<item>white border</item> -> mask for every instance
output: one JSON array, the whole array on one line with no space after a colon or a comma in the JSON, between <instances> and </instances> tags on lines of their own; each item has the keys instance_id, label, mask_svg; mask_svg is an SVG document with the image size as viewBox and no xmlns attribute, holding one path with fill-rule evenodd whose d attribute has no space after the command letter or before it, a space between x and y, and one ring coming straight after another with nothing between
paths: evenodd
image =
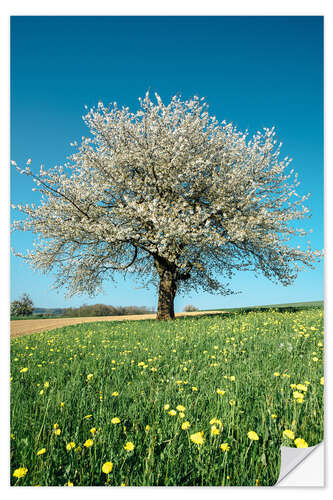
<instances>
[{"instance_id":1,"label":"white border","mask_svg":"<svg viewBox=\"0 0 333 500\"><path fill-rule=\"evenodd\" d=\"M2 210L1 214L2 228L1 236L2 266L1 312L2 324L1 332L3 345L1 351L2 382L1 387L1 430L2 436L0 478L1 489L9 498L20 496L38 498L47 495L56 497L60 494L83 498L95 494L112 496L118 499L132 495L146 499L157 495L168 499L172 498L197 497L208 494L211 498L221 498L221 496L246 495L247 500L254 498L281 495L281 489L272 487L268 493L267 488L199 488L114 488L110 491L106 488L63 488L60 493L58 487L13 489L8 486L9 428L9 412L7 404L9 400L8 384L9 336L8 308L9 302L9 257L8 253L9 243L8 225L9 215L9 176L8 172L9 152L9 15L16 15L325 15L325 88L333 88L329 59L333 59L330 49L332 43L331 0L313 1L280 0L276 2L249 0L227 2L206 0L202 2L171 0L164 2L137 0L117 2L95 1L88 4L77 1L72 2L60 0L48 3L36 0L10 0L1 4L0 28L1 72L1 139L3 160L2 164L1 195ZM301 488L301 494L304 500L311 497L332 494L332 487L330 477L326 475L326 489ZM325 161L326 159L325 193L329 195L332 187L332 175L328 169L330 145L326 140ZM329 333L329 318L327 312L329 308L329 257L326 257L326 281L325 285L326 311L326 332ZM325 134L326 138L331 136L329 126L330 97L326 91L325 98L326 121ZM328 423L329 401L326 400L326 411L325 442L329 442L329 427ZM332 468L331 452L329 443L326 450L326 472ZM326 223L325 247L327 256L332 233ZM283 497L295 497L295 491L284 488ZM332 196L325 196L327 201L325 219L331 207ZM325 384L329 383L329 365L326 361ZM330 343L326 334L326 347Z\"/></svg>"}]
</instances>

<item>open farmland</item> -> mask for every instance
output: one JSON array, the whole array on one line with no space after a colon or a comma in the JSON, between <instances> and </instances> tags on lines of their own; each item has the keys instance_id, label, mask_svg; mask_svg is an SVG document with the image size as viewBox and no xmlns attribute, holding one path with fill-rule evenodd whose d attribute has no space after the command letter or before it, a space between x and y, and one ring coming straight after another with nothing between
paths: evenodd
<instances>
[{"instance_id":1,"label":"open farmland","mask_svg":"<svg viewBox=\"0 0 333 500\"><path fill-rule=\"evenodd\" d=\"M79 324L53 331L13 338L11 342L11 485L85 485L138 486L155 485L273 485L278 478L280 467L280 445L294 446L312 446L323 440L323 311L320 307L294 312L263 311L203 317L179 318L172 322L141 321Z\"/></svg>"},{"instance_id":2,"label":"open farmland","mask_svg":"<svg viewBox=\"0 0 333 500\"><path fill-rule=\"evenodd\" d=\"M112 321L139 320L155 319L157 314L141 314L139 315L104 316L84 317L62 318L40 319L12 320L11 323L10 333L11 337L15 337L59 328L66 326L84 323ZM176 317L201 315L220 314L225 311L196 311L194 312L188 312L176 313Z\"/></svg>"}]
</instances>

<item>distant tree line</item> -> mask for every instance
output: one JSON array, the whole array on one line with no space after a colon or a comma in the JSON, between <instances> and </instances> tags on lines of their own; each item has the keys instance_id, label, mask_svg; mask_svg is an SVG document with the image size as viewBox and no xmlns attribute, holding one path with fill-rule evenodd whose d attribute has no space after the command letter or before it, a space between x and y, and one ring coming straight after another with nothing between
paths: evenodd
<instances>
[{"instance_id":1,"label":"distant tree line","mask_svg":"<svg viewBox=\"0 0 333 500\"><path fill-rule=\"evenodd\" d=\"M95 304L93 305L84 305L80 307L76 308L67 308L63 310L62 317L73 317L106 316L120 316L125 315L146 314L153 313L154 311L144 306L116 306L101 304Z\"/></svg>"},{"instance_id":2,"label":"distant tree line","mask_svg":"<svg viewBox=\"0 0 333 500\"><path fill-rule=\"evenodd\" d=\"M31 299L28 294L24 293L20 299L16 300L11 303L10 311L11 319L19 319L27 317L33 318L68 317L121 316L126 315L145 314L154 313L154 310L143 306L116 306L101 304L87 305L85 304L76 308L58 308L54 309L48 308L35 308Z\"/></svg>"}]
</instances>

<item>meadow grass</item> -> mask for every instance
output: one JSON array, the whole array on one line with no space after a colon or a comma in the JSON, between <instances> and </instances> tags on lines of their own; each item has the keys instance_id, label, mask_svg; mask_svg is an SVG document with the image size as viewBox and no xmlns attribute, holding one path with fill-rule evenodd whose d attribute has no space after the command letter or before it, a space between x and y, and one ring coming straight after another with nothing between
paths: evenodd
<instances>
[{"instance_id":1,"label":"meadow grass","mask_svg":"<svg viewBox=\"0 0 333 500\"><path fill-rule=\"evenodd\" d=\"M21 486L88 485L133 486L162 485L273 485L277 480L280 468L280 446L314 445L323 440L323 309L314 308L290 313L273 311L176 319L172 322L140 321L82 324L13 339L11 343L11 484ZM290 430L289 437L283 435L283 430Z\"/></svg>"}]
</instances>

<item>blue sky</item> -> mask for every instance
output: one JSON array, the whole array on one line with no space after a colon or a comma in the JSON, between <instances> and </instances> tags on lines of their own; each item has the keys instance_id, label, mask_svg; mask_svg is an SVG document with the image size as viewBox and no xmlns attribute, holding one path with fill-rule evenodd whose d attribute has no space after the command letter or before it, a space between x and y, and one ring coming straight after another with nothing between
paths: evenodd
<instances>
[{"instance_id":1,"label":"blue sky","mask_svg":"<svg viewBox=\"0 0 333 500\"><path fill-rule=\"evenodd\" d=\"M323 21L321 17L120 17L29 17L11 18L11 158L23 166L28 158L32 158L32 168L38 170L41 163L48 167L63 163L72 150L68 143L89 133L81 119L85 104L92 106L101 100L105 103L113 101L137 109L139 96L144 96L148 86L166 101L178 91L186 98L195 94L206 97L212 113L220 120L233 121L241 130L248 129L251 134L265 126L276 126L278 138L283 144L282 156L289 155L294 159L293 168L299 173L301 193L312 192L308 203L312 212L312 219L301 224L306 228L314 228L311 237L312 248L323 249ZM232 286L243 293L227 297L204 294L194 294L176 299L176 311L190 302L201 308L231 307L323 299L323 263L314 270L302 273L291 287L277 286L265 279L257 279L250 273L240 273L235 276ZM36 306L51 307L100 302L117 305L137 304L156 307L156 291L139 289L133 280L123 281L120 276L117 288L111 283L105 283L105 293L92 299L82 296L67 300L62 292L51 291L52 275L44 276L34 272L18 258L11 257L11 301L27 290ZM38 201L38 194L32 192L30 179L19 175L13 168L11 180L12 203ZM32 248L33 234L14 233L10 244L18 250Z\"/></svg>"}]
</instances>

